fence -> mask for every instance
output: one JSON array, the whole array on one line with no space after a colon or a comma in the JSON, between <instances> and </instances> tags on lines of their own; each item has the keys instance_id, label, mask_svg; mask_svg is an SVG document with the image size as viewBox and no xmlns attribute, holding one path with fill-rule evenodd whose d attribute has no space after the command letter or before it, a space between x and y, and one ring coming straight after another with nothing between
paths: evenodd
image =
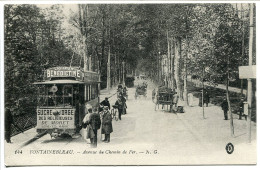
<instances>
[{"instance_id":1,"label":"fence","mask_svg":"<svg viewBox=\"0 0 260 170\"><path fill-rule=\"evenodd\" d=\"M20 112L16 113L13 117L13 124L11 126L11 136L14 136L23 132L36 126L37 122L36 108L34 107L30 107L26 109L28 111L24 113L23 111L22 113Z\"/></svg>"}]
</instances>

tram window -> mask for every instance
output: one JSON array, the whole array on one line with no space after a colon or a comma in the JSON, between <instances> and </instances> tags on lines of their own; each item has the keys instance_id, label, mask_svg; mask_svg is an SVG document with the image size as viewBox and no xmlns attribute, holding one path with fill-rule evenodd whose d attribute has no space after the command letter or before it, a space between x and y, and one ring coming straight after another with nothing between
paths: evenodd
<instances>
[{"instance_id":1,"label":"tram window","mask_svg":"<svg viewBox=\"0 0 260 170\"><path fill-rule=\"evenodd\" d=\"M43 85L44 86L39 86L38 91L38 95L39 93L38 98L38 106L48 106L48 97L46 89L47 88Z\"/></svg>"},{"instance_id":2,"label":"tram window","mask_svg":"<svg viewBox=\"0 0 260 170\"><path fill-rule=\"evenodd\" d=\"M55 96L53 95L49 95L48 98L48 106L55 106L56 100L55 101Z\"/></svg>"},{"instance_id":3,"label":"tram window","mask_svg":"<svg viewBox=\"0 0 260 170\"><path fill-rule=\"evenodd\" d=\"M94 99L99 95L97 94L98 90L96 85L92 85L91 88L91 99Z\"/></svg>"},{"instance_id":4,"label":"tram window","mask_svg":"<svg viewBox=\"0 0 260 170\"><path fill-rule=\"evenodd\" d=\"M63 89L64 104L65 107L68 107L73 105L73 87L70 85L65 85Z\"/></svg>"},{"instance_id":5,"label":"tram window","mask_svg":"<svg viewBox=\"0 0 260 170\"><path fill-rule=\"evenodd\" d=\"M56 85L57 89L58 90L54 93L52 94L55 96L54 101L55 99L55 103L57 107L62 107L63 105L63 99L62 94L63 96L62 87L61 85Z\"/></svg>"},{"instance_id":6,"label":"tram window","mask_svg":"<svg viewBox=\"0 0 260 170\"><path fill-rule=\"evenodd\" d=\"M45 86L39 87L38 98L38 106L43 107L49 106L50 107L72 107L73 105L73 89L72 85L47 85L49 86ZM55 89L57 90L52 90ZM54 87L55 86L57 87Z\"/></svg>"}]
</instances>

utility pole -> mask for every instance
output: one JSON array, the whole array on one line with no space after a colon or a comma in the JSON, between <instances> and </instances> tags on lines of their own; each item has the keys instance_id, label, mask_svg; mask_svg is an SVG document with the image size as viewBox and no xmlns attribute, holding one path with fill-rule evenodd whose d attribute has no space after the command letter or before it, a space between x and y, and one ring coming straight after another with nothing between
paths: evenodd
<instances>
[{"instance_id":1,"label":"utility pole","mask_svg":"<svg viewBox=\"0 0 260 170\"><path fill-rule=\"evenodd\" d=\"M248 78L248 92L247 96L248 108L247 127L248 144L249 143L251 143L251 114L252 98L252 79L250 78ZM250 26L249 43L249 66L252 66L253 52L253 31L254 27L253 22L253 15L254 5L252 2L250 5Z\"/></svg>"},{"instance_id":2,"label":"utility pole","mask_svg":"<svg viewBox=\"0 0 260 170\"><path fill-rule=\"evenodd\" d=\"M228 104L228 112L230 116L230 126L231 136L234 137L234 128L233 119L233 115L231 109L230 99L229 94L229 81L230 73L229 69L230 71L230 65L229 67L230 63L230 58L228 55L227 60L228 60L227 63L227 68L228 66L227 70L227 74L226 87L226 97Z\"/></svg>"},{"instance_id":3,"label":"utility pole","mask_svg":"<svg viewBox=\"0 0 260 170\"><path fill-rule=\"evenodd\" d=\"M244 18L243 9L243 5L241 2L241 12L242 26L242 55L241 59L242 57L241 63L241 67L243 65L243 61L245 49L244 44L244 30L245 32L244 27ZM243 79L241 79L241 99L243 96Z\"/></svg>"}]
</instances>

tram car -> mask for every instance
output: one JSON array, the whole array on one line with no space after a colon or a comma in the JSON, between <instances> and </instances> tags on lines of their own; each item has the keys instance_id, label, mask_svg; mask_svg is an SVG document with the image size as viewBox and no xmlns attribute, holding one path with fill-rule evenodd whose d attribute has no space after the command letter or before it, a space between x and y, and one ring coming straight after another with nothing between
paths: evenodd
<instances>
[{"instance_id":1,"label":"tram car","mask_svg":"<svg viewBox=\"0 0 260 170\"><path fill-rule=\"evenodd\" d=\"M100 77L98 73L89 71L85 72L81 68L71 67L53 67L55 68L50 68L44 71L43 82L35 82L34 84L38 86L38 91L37 120L37 124L36 128L38 133L42 133L47 132L53 137L57 137L66 134L72 136L78 133L83 119L85 115L85 105L88 104L95 108L99 106Z\"/></svg>"}]
</instances>

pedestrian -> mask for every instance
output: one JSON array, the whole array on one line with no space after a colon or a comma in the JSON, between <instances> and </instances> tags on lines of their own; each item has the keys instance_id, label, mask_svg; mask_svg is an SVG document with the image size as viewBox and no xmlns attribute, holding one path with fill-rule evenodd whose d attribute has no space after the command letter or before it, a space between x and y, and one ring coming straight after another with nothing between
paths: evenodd
<instances>
[{"instance_id":1,"label":"pedestrian","mask_svg":"<svg viewBox=\"0 0 260 170\"><path fill-rule=\"evenodd\" d=\"M119 96L123 104L123 109L122 114L126 114L126 109L127 107L126 102L126 98L122 95Z\"/></svg>"},{"instance_id":2,"label":"pedestrian","mask_svg":"<svg viewBox=\"0 0 260 170\"><path fill-rule=\"evenodd\" d=\"M110 104L108 98L109 97L105 97L105 101L104 99L100 104L103 106L108 106L108 107L110 111Z\"/></svg>"},{"instance_id":3,"label":"pedestrian","mask_svg":"<svg viewBox=\"0 0 260 170\"><path fill-rule=\"evenodd\" d=\"M177 106L177 105L179 97L176 91L173 96L173 103L175 106L176 108Z\"/></svg>"},{"instance_id":4,"label":"pedestrian","mask_svg":"<svg viewBox=\"0 0 260 170\"><path fill-rule=\"evenodd\" d=\"M204 103L206 103L206 107L208 107L208 104L210 100L209 92L206 90L205 89L204 97L203 101L204 99Z\"/></svg>"},{"instance_id":5,"label":"pedestrian","mask_svg":"<svg viewBox=\"0 0 260 170\"><path fill-rule=\"evenodd\" d=\"M119 120L121 120L121 116L124 108L124 103L123 103L121 98L119 96L117 100L115 103L116 107L117 105L119 116Z\"/></svg>"},{"instance_id":6,"label":"pedestrian","mask_svg":"<svg viewBox=\"0 0 260 170\"><path fill-rule=\"evenodd\" d=\"M91 146L94 148L98 147L97 146L97 133L98 129L100 129L101 124L100 115L96 112L98 112L97 108L94 108L92 113L92 109L91 108L88 110L90 115L89 117L89 121L88 119L87 123L89 127L88 134L87 132L89 139L90 137Z\"/></svg>"},{"instance_id":7,"label":"pedestrian","mask_svg":"<svg viewBox=\"0 0 260 170\"><path fill-rule=\"evenodd\" d=\"M110 114L107 106L105 106L104 109L104 111L102 119L102 134L105 134L105 140L104 138L103 142L108 143L110 142L110 133L114 132L113 131L112 123L112 119L111 114Z\"/></svg>"},{"instance_id":8,"label":"pedestrian","mask_svg":"<svg viewBox=\"0 0 260 170\"><path fill-rule=\"evenodd\" d=\"M242 97L239 103L239 120L242 120L242 116L244 111L244 100ZM246 117L245 118L246 120Z\"/></svg>"},{"instance_id":9,"label":"pedestrian","mask_svg":"<svg viewBox=\"0 0 260 170\"><path fill-rule=\"evenodd\" d=\"M92 106L87 104L85 106L85 115L82 122L82 133L83 133L82 135L84 140L86 140L89 145L90 143L90 139L88 135L89 127L88 123L90 115L88 110L89 110L91 109L92 111Z\"/></svg>"},{"instance_id":10,"label":"pedestrian","mask_svg":"<svg viewBox=\"0 0 260 170\"><path fill-rule=\"evenodd\" d=\"M202 93L203 92L199 93L199 106L202 107Z\"/></svg>"},{"instance_id":11,"label":"pedestrian","mask_svg":"<svg viewBox=\"0 0 260 170\"><path fill-rule=\"evenodd\" d=\"M11 143L11 125L14 123L12 113L11 113L13 110L13 108L9 107L7 107L5 113L5 139L7 143Z\"/></svg>"},{"instance_id":12,"label":"pedestrian","mask_svg":"<svg viewBox=\"0 0 260 170\"><path fill-rule=\"evenodd\" d=\"M224 112L224 116L225 120L228 120L228 116L227 113L229 109L228 107L228 103L226 99L224 99L221 105L222 109Z\"/></svg>"}]
</instances>

